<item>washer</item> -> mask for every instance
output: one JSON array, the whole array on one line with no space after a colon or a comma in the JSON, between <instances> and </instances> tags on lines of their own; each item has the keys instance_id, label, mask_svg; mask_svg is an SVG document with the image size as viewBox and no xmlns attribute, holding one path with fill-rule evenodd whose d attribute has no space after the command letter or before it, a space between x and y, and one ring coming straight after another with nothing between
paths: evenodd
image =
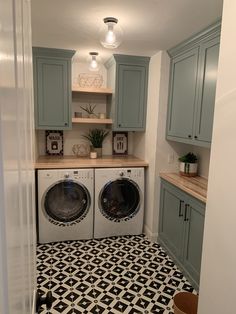
<instances>
[{"instance_id":1,"label":"washer","mask_svg":"<svg viewBox=\"0 0 236 314\"><path fill-rule=\"evenodd\" d=\"M39 243L44 243L69 240L91 239L93 236L93 218L94 196L94 169L60 169L54 170L38 170L38 233Z\"/></svg>"},{"instance_id":2,"label":"washer","mask_svg":"<svg viewBox=\"0 0 236 314\"><path fill-rule=\"evenodd\" d=\"M111 168L107 169L95 169L95 205L94 228L94 237L99 238L122 235L137 235L142 233L143 229L144 199L144 168Z\"/></svg>"}]
</instances>

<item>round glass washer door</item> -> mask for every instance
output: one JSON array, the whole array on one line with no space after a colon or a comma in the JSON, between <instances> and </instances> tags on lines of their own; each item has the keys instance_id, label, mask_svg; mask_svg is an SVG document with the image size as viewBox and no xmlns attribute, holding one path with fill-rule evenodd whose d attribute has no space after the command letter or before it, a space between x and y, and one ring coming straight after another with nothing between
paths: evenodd
<instances>
[{"instance_id":1,"label":"round glass washer door","mask_svg":"<svg viewBox=\"0 0 236 314\"><path fill-rule=\"evenodd\" d=\"M100 209L103 215L108 219L116 222L125 221L131 219L138 213L140 206L140 191L138 185L133 181L129 179L124 178L109 182L106 184L100 193L99 202Z\"/></svg>"},{"instance_id":2,"label":"round glass washer door","mask_svg":"<svg viewBox=\"0 0 236 314\"><path fill-rule=\"evenodd\" d=\"M55 224L64 225L68 225L77 223L81 221L87 215L91 202L89 193L86 187L79 183L72 180L64 180L58 182L52 186L46 191L43 202L43 207L47 217L49 221Z\"/></svg>"}]
</instances>

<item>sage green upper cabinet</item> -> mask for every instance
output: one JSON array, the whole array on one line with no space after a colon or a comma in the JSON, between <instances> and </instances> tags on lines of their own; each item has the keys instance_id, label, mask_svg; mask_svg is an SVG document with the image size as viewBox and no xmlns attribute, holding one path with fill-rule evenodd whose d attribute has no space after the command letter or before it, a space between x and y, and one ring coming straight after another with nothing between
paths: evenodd
<instances>
[{"instance_id":1,"label":"sage green upper cabinet","mask_svg":"<svg viewBox=\"0 0 236 314\"><path fill-rule=\"evenodd\" d=\"M35 125L37 129L60 130L70 129L72 124L71 109L71 96L72 92L71 83L71 59L75 51L56 49L34 47L33 50L34 74L34 88L35 110Z\"/></svg>"},{"instance_id":2,"label":"sage green upper cabinet","mask_svg":"<svg viewBox=\"0 0 236 314\"><path fill-rule=\"evenodd\" d=\"M196 121L195 132L195 140L208 143L211 143L214 112L215 96L217 78L217 74L219 51L219 46L220 38L216 37L211 40L208 40L202 43L201 48L200 55L200 59L201 67L199 73L200 80L202 83L199 88L199 99L197 109Z\"/></svg>"},{"instance_id":3,"label":"sage green upper cabinet","mask_svg":"<svg viewBox=\"0 0 236 314\"><path fill-rule=\"evenodd\" d=\"M194 116L194 112L196 97L196 88L198 69L198 48L194 48L178 56L172 60L171 77L171 85L172 87L170 97L170 111L168 125L168 135L176 137L182 139L188 139L192 137L193 132Z\"/></svg>"},{"instance_id":4,"label":"sage green upper cabinet","mask_svg":"<svg viewBox=\"0 0 236 314\"><path fill-rule=\"evenodd\" d=\"M169 97L168 109L167 128L166 132L167 139L199 146L210 147L212 132L216 86L220 36L220 21L212 26L174 48L168 51L171 58Z\"/></svg>"},{"instance_id":5,"label":"sage green upper cabinet","mask_svg":"<svg viewBox=\"0 0 236 314\"><path fill-rule=\"evenodd\" d=\"M108 75L108 86L112 88L114 92L110 100L110 117L113 118L113 129L123 131L145 131L146 121L147 93L148 77L149 57L144 57L120 55L115 54L106 64Z\"/></svg>"}]
</instances>

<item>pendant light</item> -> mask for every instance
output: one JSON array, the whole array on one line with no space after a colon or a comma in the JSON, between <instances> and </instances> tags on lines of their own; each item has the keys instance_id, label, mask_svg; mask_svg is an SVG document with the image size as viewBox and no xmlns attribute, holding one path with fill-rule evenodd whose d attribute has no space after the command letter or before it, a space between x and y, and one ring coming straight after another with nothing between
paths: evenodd
<instances>
[{"instance_id":1,"label":"pendant light","mask_svg":"<svg viewBox=\"0 0 236 314\"><path fill-rule=\"evenodd\" d=\"M100 64L98 60L97 59L98 53L96 52L90 52L89 54L91 57L89 64L89 70L92 71L98 71L100 67Z\"/></svg>"},{"instance_id":2,"label":"pendant light","mask_svg":"<svg viewBox=\"0 0 236 314\"><path fill-rule=\"evenodd\" d=\"M118 24L118 19L117 19L113 17L107 17L103 19L104 22L104 26L101 28L100 33L100 41L102 45L106 48L112 49L116 48L120 45L123 33L122 29L121 28Z\"/></svg>"}]
</instances>

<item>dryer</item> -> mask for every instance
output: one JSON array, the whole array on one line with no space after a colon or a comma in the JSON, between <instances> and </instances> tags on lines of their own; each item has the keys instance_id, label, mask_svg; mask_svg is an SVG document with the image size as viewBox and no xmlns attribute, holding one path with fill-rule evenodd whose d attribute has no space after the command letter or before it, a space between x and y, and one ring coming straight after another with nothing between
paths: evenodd
<instances>
[{"instance_id":1,"label":"dryer","mask_svg":"<svg viewBox=\"0 0 236 314\"><path fill-rule=\"evenodd\" d=\"M49 170L38 170L38 237L39 243L43 243L70 240L91 239L93 236L93 217L94 195L94 169L51 169Z\"/></svg>"},{"instance_id":2,"label":"dryer","mask_svg":"<svg viewBox=\"0 0 236 314\"><path fill-rule=\"evenodd\" d=\"M94 224L94 237L99 238L122 235L137 235L142 233L143 229L144 201L144 168L108 168L104 169L95 169L95 201Z\"/></svg>"}]
</instances>

